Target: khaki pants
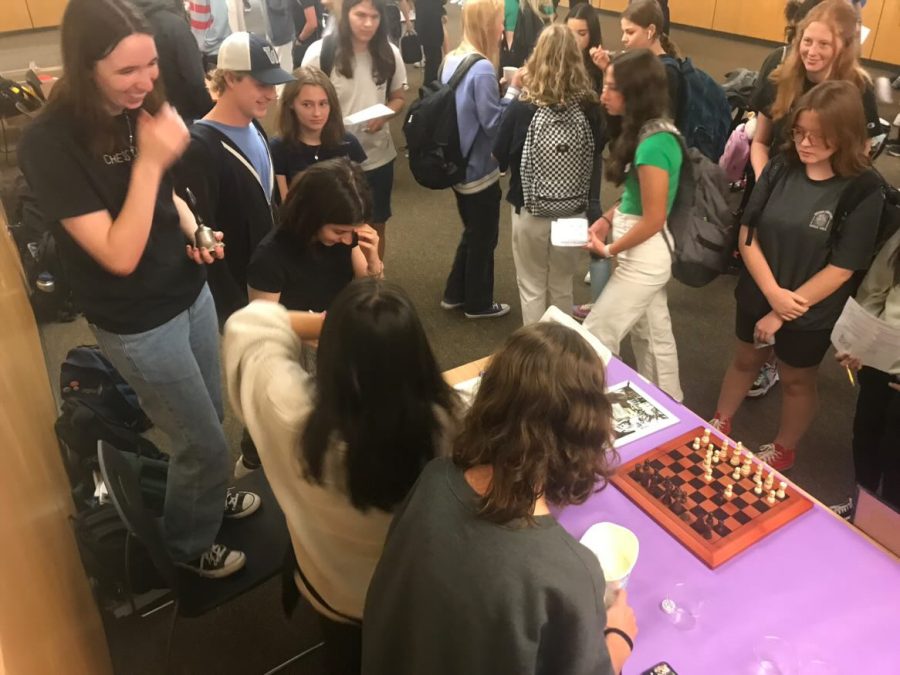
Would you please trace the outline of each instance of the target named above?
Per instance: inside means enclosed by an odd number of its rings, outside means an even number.
[[[557,247],[550,244],[551,219],[533,216],[523,207],[518,215],[512,208],[512,248],[524,325],[537,322],[551,304],[567,314],[571,314],[573,303],[573,274],[584,268],[585,251],[576,247]]]
[[[618,353],[622,339],[629,333],[637,361],[638,371],[677,401],[682,400],[677,353],[667,302],[666,285],[671,276],[671,257],[662,231],[641,244],[617,255],[617,264],[609,281],[584,322],[584,326],[614,353]],[[639,221],[639,217],[622,214],[617,210],[613,216],[612,241],[619,239]]]

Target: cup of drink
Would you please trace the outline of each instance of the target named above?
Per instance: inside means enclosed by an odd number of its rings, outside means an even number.
[[[503,67],[503,77],[505,80],[507,85],[511,85],[518,68],[514,67]]]
[[[597,556],[604,574],[606,585],[604,600],[607,607],[611,605],[620,589],[625,588],[632,570],[637,560],[639,549],[639,541],[635,534],[626,528],[610,522],[601,522],[590,527],[580,541]]]

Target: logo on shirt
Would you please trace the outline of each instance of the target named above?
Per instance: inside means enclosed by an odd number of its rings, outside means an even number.
[[[124,164],[132,162],[136,154],[134,148],[130,148],[113,154],[103,154],[103,160],[106,165],[113,165]]]
[[[822,231],[827,231],[829,228],[833,220],[833,214],[829,211],[818,211],[814,213],[808,227]]]

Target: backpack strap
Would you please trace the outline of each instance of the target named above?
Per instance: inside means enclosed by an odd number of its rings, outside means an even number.
[[[829,244],[830,248],[840,238],[842,226],[851,213],[866,199],[877,192],[883,192],[885,184],[883,177],[874,169],[868,169],[850,182],[841,193],[838,203],[835,209]]]
[[[662,118],[656,118],[648,121],[642,126],[638,136],[638,145],[651,136],[661,133],[669,133],[675,136],[683,144],[684,139],[681,133],[675,125],[670,119]]]
[[[472,53],[464,58],[457,67],[447,84],[450,89],[455,91],[462,81],[465,76],[474,64],[481,60],[484,60],[485,57],[478,53]],[[442,62],[439,79],[443,72],[444,65]]]
[[[337,36],[333,33],[323,37],[320,55],[320,68],[326,76],[330,78],[334,66],[337,44]]]
[[[759,218],[770,198],[775,184],[779,181],[785,172],[787,167],[785,159],[782,155],[776,155],[776,157],[770,160],[769,173],[767,180],[767,188],[763,203],[751,220],[747,224],[748,232],[745,241],[745,246],[750,246],[753,240],[755,230],[757,227]],[[753,190],[758,189],[758,181],[754,185]]]

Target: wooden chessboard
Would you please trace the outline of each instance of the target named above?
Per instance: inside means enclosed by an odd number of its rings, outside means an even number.
[[[754,476],[759,460],[754,459],[751,474],[738,480],[731,478],[734,467],[726,460],[712,466],[713,481],[705,482],[703,463],[707,449],[694,450],[692,446],[694,439],[703,435],[704,429],[699,427],[620,466],[610,480],[614,485],[709,567],[717,567],[811,508],[812,502],[788,484],[784,497],[769,505],[766,492],[758,496],[754,491]],[[651,489],[641,485],[639,465],[646,463],[686,494],[682,507],[664,504],[662,487]],[[702,525],[710,513],[719,523],[712,529]],[[733,498],[724,499],[725,486],[733,485]],[[723,441],[711,435],[710,442],[719,450]],[[775,488],[782,479],[775,475]],[[764,464],[766,472],[772,471]]]

